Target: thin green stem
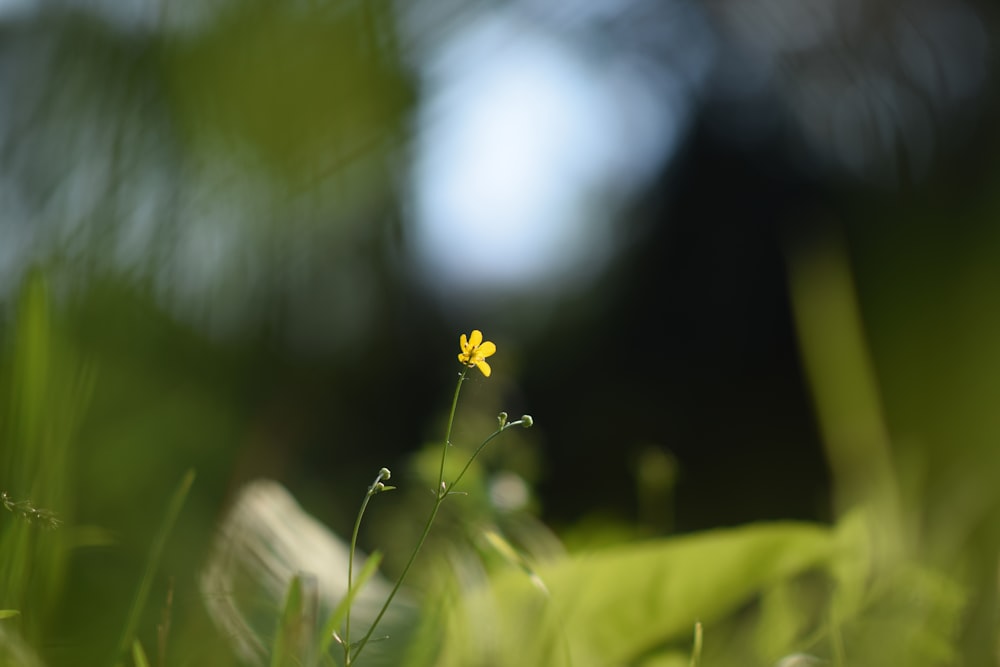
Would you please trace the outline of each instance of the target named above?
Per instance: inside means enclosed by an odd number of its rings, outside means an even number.
[[[365,635],[358,643],[357,649],[352,658],[356,660],[369,640],[388,609],[391,603],[401,586],[429,534],[431,528],[441,504],[446,496],[441,495],[437,498],[423,530],[420,538],[409,559],[382,606],[378,614]],[[348,667],[352,663],[348,662]]]
[[[358,643],[357,649],[352,659],[356,659],[366,645],[391,604],[413,564],[428,536],[441,504],[448,494],[444,484],[444,471],[447,452],[451,444],[451,437],[458,401],[462,386],[468,374],[467,366],[459,376],[450,409],[442,451],[439,469],[439,475],[435,492],[435,501],[430,514],[425,524],[418,542],[390,592],[364,637]],[[345,667],[350,667],[351,659],[345,659]]]
[[[442,449],[439,471],[438,483],[435,492],[436,496],[443,496],[444,490],[441,488],[444,481],[444,473],[445,461],[448,449],[451,444],[451,435],[459,397],[462,386],[468,374],[468,367],[465,367],[459,377],[454,394],[446,429],[446,434]]]
[[[484,440],[474,452],[458,475],[449,487],[449,491],[453,491],[455,487],[463,477],[474,461],[485,447],[490,442],[510,427],[524,424],[522,419],[516,421],[506,423],[495,431]]]
[[[366,493],[361,506],[354,525],[350,544],[347,589],[347,595],[350,595],[353,585],[353,566],[356,549],[357,541],[363,516],[373,493],[374,483]],[[345,629],[343,645],[345,654],[345,664],[349,665],[351,661],[351,609],[348,607],[345,620]],[[376,484],[381,478],[381,474],[376,480]]]

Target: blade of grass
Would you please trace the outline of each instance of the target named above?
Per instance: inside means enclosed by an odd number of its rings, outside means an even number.
[[[281,667],[287,664],[291,664],[295,657],[296,648],[301,644],[296,640],[301,638],[302,625],[302,582],[299,575],[294,575],[291,580],[286,595],[282,613],[279,619],[272,650],[271,667]]]
[[[70,554],[70,533],[65,531],[39,531],[34,523],[52,526],[63,522],[72,523],[74,458],[78,427],[89,402],[95,379],[94,370],[78,362],[74,348],[67,344],[60,319],[53,313],[43,274],[34,271],[21,288],[11,342],[0,346],[0,356],[6,372],[0,383],[0,453],[0,491],[12,493],[5,507],[28,521],[0,519],[0,552],[5,556],[0,563],[0,608],[31,610],[22,617],[20,631],[29,644],[40,644],[59,603]]]
[[[150,667],[150,664],[141,644],[138,640],[134,640],[132,644],[132,654],[135,667]]]
[[[126,653],[134,637],[143,610],[151,588],[153,579],[168,537],[182,508],[195,476],[194,470],[188,470],[173,494],[168,505],[167,511],[152,545],[146,564],[146,568],[135,597],[116,653],[116,660]]]
[[[694,632],[693,647],[690,662],[690,667],[699,667],[701,660],[703,641],[703,631],[701,621],[695,623]]]
[[[834,501],[838,512],[842,514],[860,504],[871,504],[877,512],[879,536],[888,554],[902,545],[900,508],[888,428],[883,412],[878,379],[869,348],[849,258],[843,239],[831,231],[825,239],[799,249],[789,256],[790,291],[801,356],[812,394],[832,477]]]
[[[274,640],[271,665],[275,667],[311,665],[315,663],[315,656],[309,652],[316,646],[316,634],[318,599],[318,583],[315,577],[308,574],[301,573],[295,575],[290,582],[283,610],[279,620]]]
[[[331,614],[320,634],[316,655],[321,657],[326,655],[333,638],[334,633],[343,621],[348,610],[359,592],[370,578],[374,575],[382,560],[382,554],[376,551],[370,556],[358,575],[349,594],[344,597]]]

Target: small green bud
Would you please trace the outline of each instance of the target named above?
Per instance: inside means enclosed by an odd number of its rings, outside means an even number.
[[[507,425],[508,419],[508,412],[500,412],[498,416],[498,420],[499,428],[502,429]]]
[[[520,419],[522,427],[525,428],[531,428],[533,425],[533,418],[529,415],[523,415]]]
[[[383,491],[391,489],[395,487],[386,487],[382,482],[382,480],[388,480],[391,476],[391,471],[387,468],[383,467],[379,471],[378,475],[368,490],[369,497]]]

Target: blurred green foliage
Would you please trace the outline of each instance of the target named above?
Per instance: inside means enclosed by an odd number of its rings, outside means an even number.
[[[988,650],[962,644],[963,635],[982,622],[983,592],[968,596],[985,574],[962,544],[944,550],[942,538],[924,541],[910,531],[940,510],[904,495],[885,505],[895,488],[893,464],[859,487],[853,475],[840,476],[845,504],[837,527],[779,522],[595,548],[567,556],[547,545],[544,526],[525,522],[531,513],[498,509],[489,500],[491,475],[512,466],[530,477],[532,465],[518,459],[516,443],[477,464],[468,477],[468,497],[451,504],[415,584],[420,600],[419,630],[408,640],[387,640],[374,664],[447,665],[675,665],[688,660],[694,623],[704,624],[703,665],[773,665],[798,653],[835,665],[948,665]],[[18,638],[7,643],[7,665],[33,650],[45,664],[158,664],[144,648],[165,643],[165,664],[241,664],[200,606],[195,575],[207,549],[233,455],[234,427],[219,427],[236,419],[240,409],[178,382],[147,348],[156,329],[130,328],[134,355],[122,344],[115,354],[83,362],[65,318],[53,304],[40,273],[27,282],[7,347],[3,463],[3,487],[57,512],[64,525],[51,531],[11,514],[3,517],[0,568],[4,583],[0,607],[21,612],[0,621],[0,629]],[[836,245],[829,245],[822,260],[813,257],[799,285],[801,299],[830,299],[815,290],[836,290],[845,307],[814,311],[827,324],[802,330],[805,354],[821,356],[831,330],[857,339],[834,371],[853,365],[856,379],[869,374],[859,320],[846,318],[854,298]],[[294,664],[310,655],[319,619],[310,609],[308,589],[295,577],[284,599],[273,599],[274,637],[260,637],[275,664]],[[428,508],[418,492],[403,503],[384,507],[398,516],[368,538],[404,554],[411,539],[401,527]],[[204,469],[186,508],[168,499],[186,464]],[[836,413],[835,402],[858,395],[844,386],[815,392],[823,414]],[[472,396],[473,414],[457,433],[472,433],[493,400],[488,392]],[[411,491],[426,487],[419,480],[435,474],[422,453],[416,458]],[[819,363],[811,372],[814,387],[826,382],[831,370]],[[829,443],[831,459],[843,455],[835,437]],[[172,620],[168,637],[158,636],[167,614]],[[108,401],[136,406],[115,412]],[[169,609],[166,600],[173,584],[178,591]],[[839,425],[852,423],[850,413],[836,418]]]
[[[76,359],[70,346],[51,329],[49,303],[44,284],[38,275],[28,281],[19,309],[10,354],[6,355],[2,430],[4,441],[0,463],[6,493],[16,498],[26,498],[36,507],[53,508],[61,520],[71,527],[76,519],[73,511],[77,481],[72,475],[80,453],[73,447],[92,387],[92,377]],[[58,609],[60,591],[65,582],[71,550],[74,545],[73,530],[50,530],[29,521],[12,519],[9,515],[4,517],[0,539],[3,566],[0,570],[0,607],[22,611],[15,619],[27,640],[36,645],[41,643]]]
[[[438,444],[414,452],[397,440],[426,428],[426,441],[440,436],[434,387],[454,360],[453,344],[419,338],[406,325],[428,313],[403,289],[389,298],[379,289],[404,271],[383,242],[383,217],[392,217],[395,149],[403,142],[417,94],[387,25],[392,21],[387,4],[320,4],[298,13],[290,4],[244,3],[205,29],[157,42],[140,56],[107,44],[118,37],[90,24],[78,37],[102,45],[79,64],[85,88],[102,79],[103,66],[128,73],[109,106],[121,111],[137,104],[135,89],[164,107],[140,117],[163,130],[189,160],[170,161],[169,181],[208,155],[254,168],[239,172],[240,187],[207,180],[234,198],[265,181],[280,195],[260,198],[275,205],[269,216],[240,221],[236,238],[287,242],[276,277],[239,253],[221,253],[239,268],[226,274],[232,284],[287,280],[288,293],[304,300],[309,336],[338,331],[338,361],[290,359],[273,352],[286,341],[280,300],[248,306],[270,314],[258,328],[220,342],[164,313],[164,286],[144,274],[103,276],[91,266],[54,262],[25,279],[0,328],[0,489],[13,501],[54,513],[61,525],[48,528],[29,514],[0,507],[0,666],[257,664],[235,649],[207,607],[201,582],[224,510],[247,480],[265,475],[289,484],[304,505],[335,528],[324,539],[335,545],[385,452],[408,452],[393,479],[401,488],[377,502],[361,540],[384,551],[385,576],[397,574],[430,503]],[[613,356],[588,332],[540,342],[536,359],[499,361],[490,381],[463,398],[454,445],[461,450],[486,429],[509,398],[521,399],[517,382],[502,380],[540,359],[570,404],[576,399],[561,371],[584,366],[593,383],[606,383],[607,413],[574,415],[580,429],[572,435],[546,430],[544,415],[535,431],[488,452],[463,482],[468,494],[446,505],[408,594],[416,615],[403,615],[409,626],[372,650],[370,665],[692,665],[692,630],[702,622],[704,667],[823,664],[836,666],[997,664],[1000,414],[1000,239],[992,223],[1000,216],[995,196],[973,201],[936,191],[901,212],[896,202],[859,215],[844,237],[826,236],[809,245],[789,244],[788,262],[799,347],[811,388],[833,486],[830,524],[775,522],[672,536],[677,484],[684,466],[659,445],[642,444],[634,461],[623,436],[594,441],[592,420],[615,432],[633,396],[587,364],[599,356],[608,367],[642,364],[643,339]],[[343,600],[321,599],[311,571],[274,582],[275,570],[254,569],[265,592],[255,598],[250,630],[272,664],[332,663],[339,657],[323,613],[338,621]],[[539,485],[576,492],[570,498],[637,500],[636,522],[600,507],[573,508],[584,516],[559,534],[540,519]],[[38,151],[52,173],[36,178],[31,201],[45,202],[62,175],[52,152]],[[598,456],[602,469],[630,469],[633,479],[581,478],[577,458]],[[88,192],[110,217],[130,162],[116,162],[109,193]],[[738,476],[753,485],[758,470],[721,456],[714,464],[720,478]],[[300,275],[299,251],[332,272]],[[540,444],[557,441],[566,461],[543,460]],[[307,216],[273,201],[305,194]],[[900,215],[907,218],[905,233],[879,221]],[[115,152],[152,150],[144,144],[115,143]],[[735,493],[715,499],[720,504],[750,503]],[[301,236],[285,224],[329,230]],[[207,299],[207,310],[228,306],[227,298]],[[164,280],[184,278],[183,264]]]
[[[169,40],[161,53],[174,115],[195,153],[224,146],[228,154],[253,166],[261,166],[293,191],[313,189],[332,176],[341,179],[351,174],[345,167],[378,155],[377,149],[389,149],[404,137],[405,120],[415,97],[411,84],[400,69],[389,9],[378,2],[346,3],[319,3],[309,10],[280,3],[255,1],[235,4],[207,30],[192,38]],[[356,178],[350,187],[341,187],[341,196],[366,190]]]

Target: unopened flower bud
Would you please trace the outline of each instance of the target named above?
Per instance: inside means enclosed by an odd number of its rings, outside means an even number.
[[[391,478],[391,472],[388,468],[382,467],[379,472],[379,479],[387,480]]]
[[[533,425],[533,418],[529,415],[522,415],[521,419],[520,417],[521,425],[525,428],[531,428]]]

